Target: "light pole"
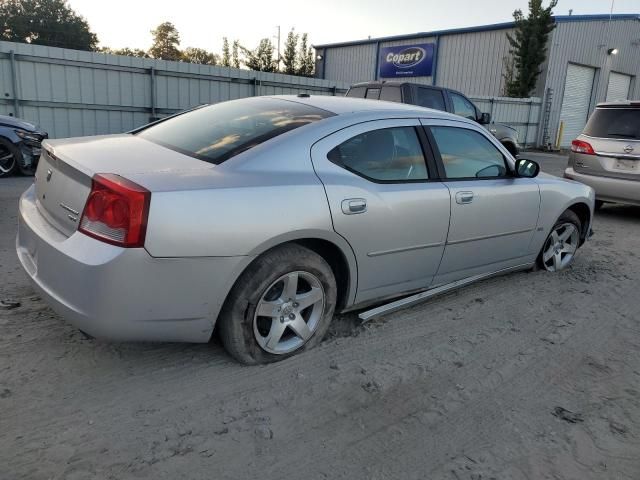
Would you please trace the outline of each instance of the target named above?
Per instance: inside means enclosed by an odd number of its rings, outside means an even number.
[[[280,71],[280,44],[281,32],[281,28],[280,26],[276,26],[277,30],[277,40],[277,71]]]

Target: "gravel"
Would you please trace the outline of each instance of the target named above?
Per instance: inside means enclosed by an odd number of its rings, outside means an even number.
[[[36,296],[19,266],[14,250],[17,198],[31,180],[17,177],[0,180],[0,298],[19,303],[14,309],[0,309],[0,479],[126,479],[130,478],[205,479],[343,479],[640,479],[640,303],[637,289],[640,278],[640,207],[605,206],[595,219],[595,237],[580,251],[572,268],[556,274],[526,272],[495,278],[361,326],[354,313],[337,317],[325,342],[310,352],[268,366],[244,367],[233,362],[215,340],[209,345],[109,343],[87,338],[54,313]],[[560,173],[566,159],[552,154],[523,154],[541,162],[544,171]]]

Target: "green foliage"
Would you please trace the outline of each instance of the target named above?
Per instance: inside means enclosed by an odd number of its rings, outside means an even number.
[[[153,44],[149,50],[149,54],[152,58],[177,61],[182,60],[182,54],[179,49],[180,39],[178,31],[174,25],[170,22],[163,22],[151,32],[153,36]]]
[[[223,37],[222,59],[222,66],[229,67],[231,66],[231,56],[230,52],[229,43],[227,37]]]
[[[274,57],[274,47],[270,39],[264,37],[260,42],[257,48],[253,50],[248,49],[240,45],[239,46],[244,55],[244,63],[249,69],[258,71],[271,72],[277,72],[277,61]]]
[[[297,55],[297,47],[299,36],[295,32],[293,28],[288,34],[285,42],[282,60],[284,67],[283,73],[294,75],[297,73],[297,64],[298,60]]]
[[[113,49],[109,47],[101,47],[98,51],[102,53],[135,57],[145,58],[149,58],[148,53],[141,49],[131,48],[126,47],[118,49]]]
[[[529,0],[529,12],[526,19],[520,9],[513,12],[516,25],[514,35],[507,33],[512,59],[505,60],[505,93],[511,97],[528,97],[535,88],[538,76],[541,72],[540,68],[546,58],[548,37],[555,27],[551,12],[556,5],[558,0],[551,0],[548,7],[542,7],[542,0]]]
[[[72,10],[65,0],[0,0],[0,40],[28,43],[81,50],[96,50],[98,42],[97,36],[91,31],[87,21]]]
[[[205,49],[193,47],[187,47],[182,53],[182,60],[186,62],[198,64],[209,65],[217,65],[219,62],[219,57],[217,54],[209,52]]]
[[[240,68],[241,64],[240,60],[239,51],[240,46],[238,40],[233,41],[232,52],[232,59],[231,66],[234,68]]]
[[[314,57],[314,53],[312,47],[308,46],[308,35],[304,32],[301,37],[300,46],[298,51],[297,60],[298,67],[296,73],[300,76],[312,76],[314,72],[315,64]]]

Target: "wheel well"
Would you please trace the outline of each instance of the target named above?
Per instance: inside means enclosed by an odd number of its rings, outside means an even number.
[[[342,251],[334,244],[327,240],[310,238],[308,239],[301,239],[295,240],[291,243],[296,243],[313,251],[322,257],[328,263],[332,270],[336,279],[337,291],[336,312],[338,312],[346,307],[350,283],[350,275],[348,263]]]
[[[582,227],[582,229],[580,237],[581,241],[584,241],[587,235],[588,231],[591,212],[588,206],[584,203],[578,203],[571,205],[568,209],[576,214],[580,220]]]

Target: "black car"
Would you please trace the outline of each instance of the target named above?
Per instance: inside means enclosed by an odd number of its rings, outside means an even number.
[[[424,85],[407,82],[399,82],[376,81],[353,84],[345,96],[381,100],[411,104],[453,113],[475,121],[481,124],[497,138],[514,157],[518,154],[517,130],[504,124],[492,123],[490,114],[481,112],[475,104],[462,93],[448,88]]]
[[[24,120],[9,116],[0,115],[0,177],[8,176],[17,171],[25,175],[33,175],[36,169],[41,150],[41,144],[42,140],[48,137],[47,133],[37,126]]]

